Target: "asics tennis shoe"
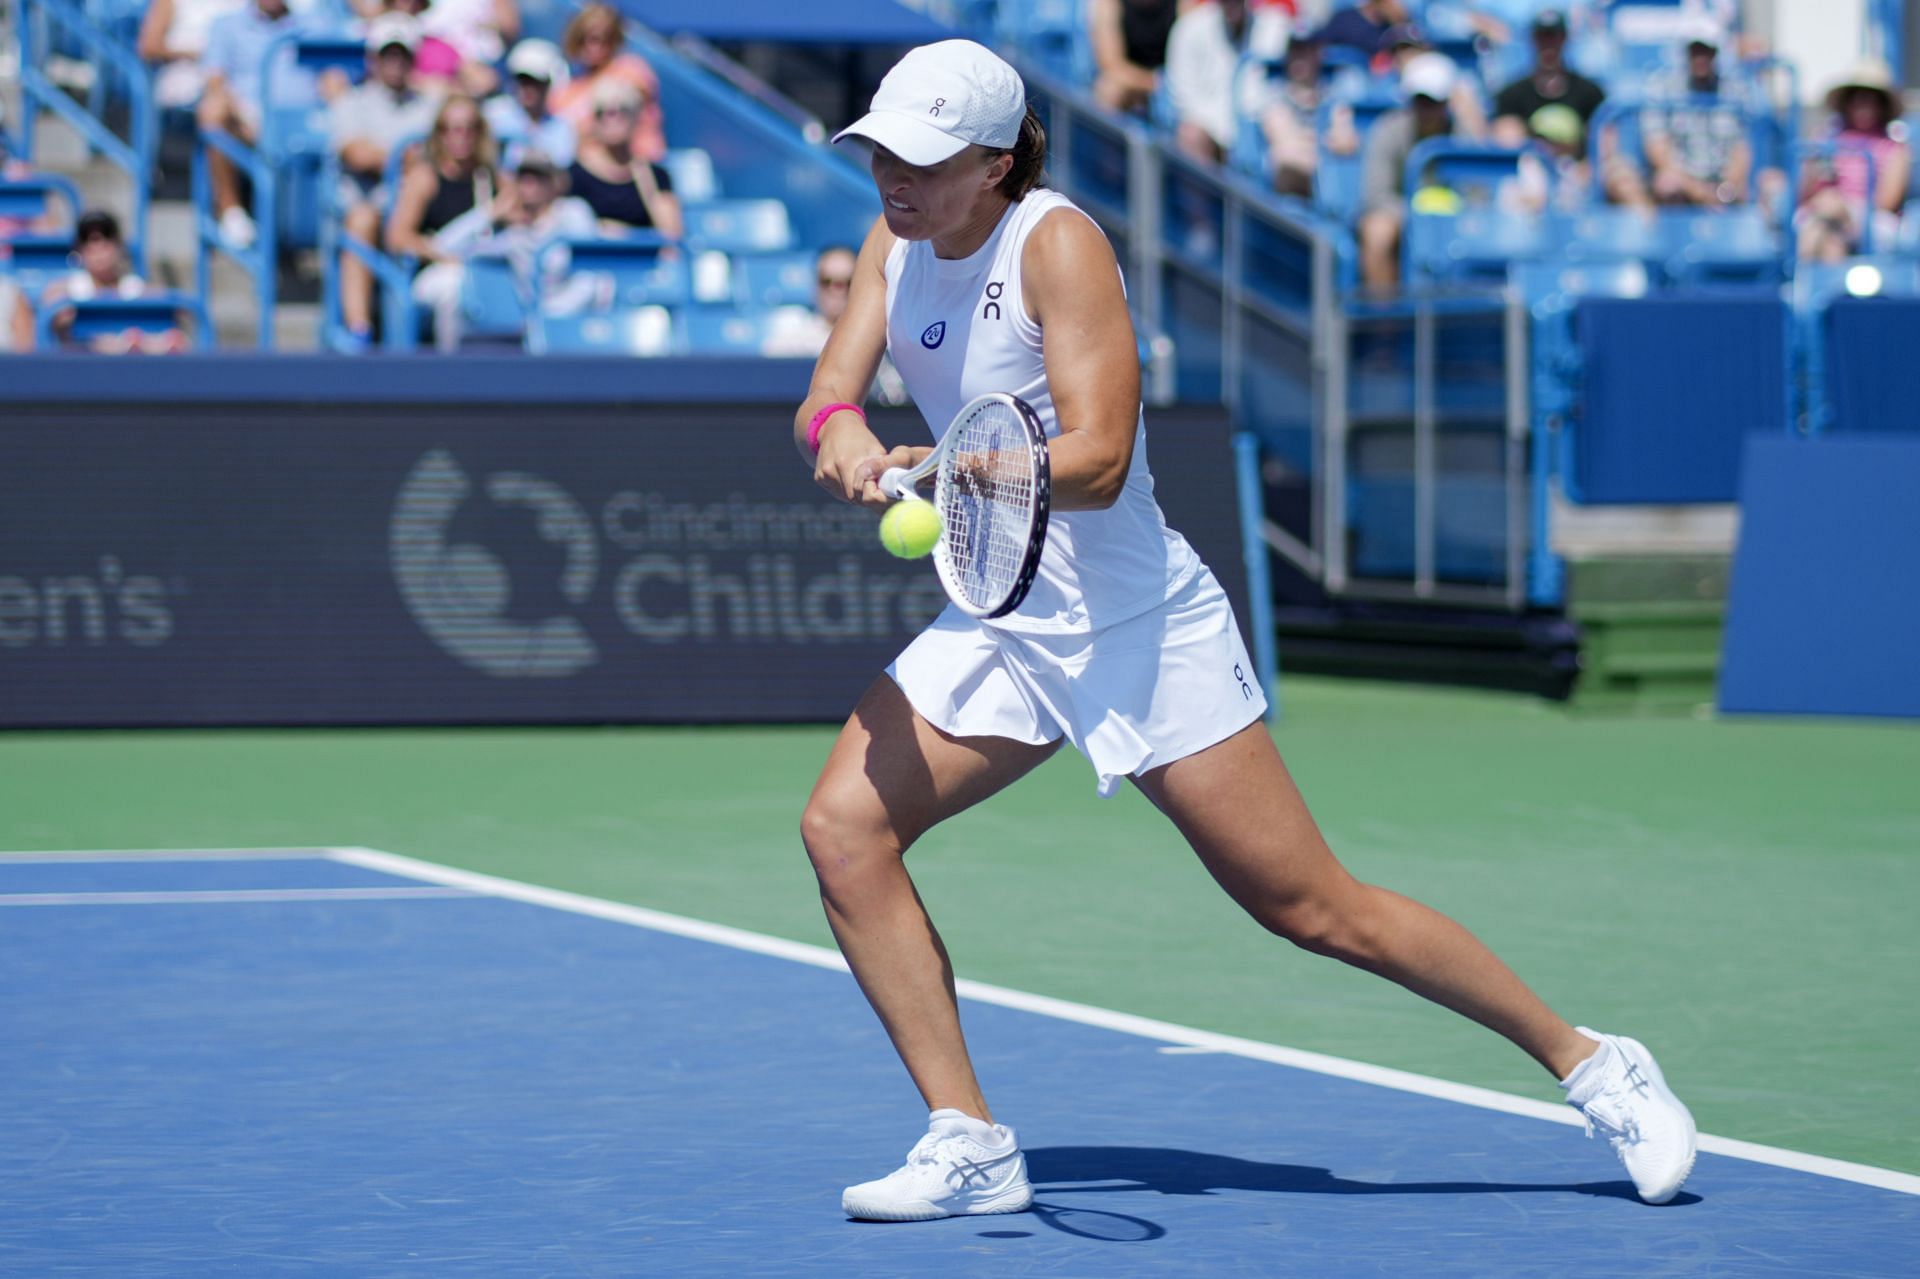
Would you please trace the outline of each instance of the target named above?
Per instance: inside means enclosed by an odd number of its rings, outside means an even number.
[[[1696,1156],[1696,1125],[1688,1110],[1668,1087],[1656,1062],[1641,1042],[1622,1036],[1606,1035],[1577,1026],[1578,1031],[1600,1042],[1599,1049],[1561,1084],[1569,1101],[1586,1119],[1588,1136],[1604,1134],[1624,1165],[1641,1199],[1652,1204],[1664,1204],[1675,1196],[1692,1169]]]
[[[1010,1213],[1028,1210],[1033,1198],[1023,1158],[1012,1130],[1003,1125],[990,1125],[949,1108],[930,1113],[928,1131],[909,1152],[904,1166],[884,1178],[848,1187],[843,1194],[842,1208],[849,1218],[878,1221],[919,1221],[966,1215]]]

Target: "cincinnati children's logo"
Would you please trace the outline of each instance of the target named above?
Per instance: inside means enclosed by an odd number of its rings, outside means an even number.
[[[470,667],[500,677],[564,677],[595,664],[600,654],[578,619],[567,613],[532,619],[508,614],[515,587],[506,564],[485,546],[449,540],[450,528],[474,487],[455,459],[443,449],[423,455],[404,481],[392,514],[389,533],[390,564],[402,598],[420,628],[448,653]],[[590,518],[572,496],[551,482],[522,472],[505,471],[487,475],[482,488],[495,508],[521,508],[532,515],[537,538],[561,548],[558,593],[566,604],[585,602],[596,578],[598,554]]]
[[[945,321],[939,321],[931,325],[923,331],[920,340],[927,349],[937,349],[941,344],[944,338],[947,326]]]

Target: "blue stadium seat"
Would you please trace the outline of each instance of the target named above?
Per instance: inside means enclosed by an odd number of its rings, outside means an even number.
[[[1589,262],[1557,260],[1514,262],[1508,272],[1509,284],[1530,308],[1546,299],[1571,299],[1588,296],[1611,297],[1640,297],[1647,293],[1652,277],[1643,262],[1635,260]]]
[[[1601,207],[1581,212],[1574,217],[1566,239],[1566,254],[1572,260],[1587,262],[1634,260],[1654,264],[1662,263],[1671,251],[1667,230],[1660,217],[1617,207]]]
[[[721,193],[717,175],[710,153],[700,148],[669,149],[663,163],[671,179],[675,196],[685,205],[704,203],[719,198]]]
[[[1719,282],[1776,283],[1785,278],[1787,264],[1783,257],[1782,238],[1768,225],[1763,211],[1748,205],[1717,214],[1689,214],[1667,215],[1680,233],[1680,248],[1667,261],[1666,270],[1675,283],[1695,285]]]
[[[1093,81],[1094,65],[1087,36],[1084,0],[1005,0],[996,10],[996,26],[999,42],[1014,47],[1064,80],[1085,84]]]
[[[533,315],[526,331],[526,348],[530,354],[598,354],[628,356],[662,356],[673,352],[673,321],[671,312],[661,306],[646,306],[623,310],[565,316]]]
[[[695,354],[727,354],[748,355],[759,354],[768,335],[769,313],[742,314],[721,310],[693,310],[683,317],[688,352]]]
[[[1548,222],[1544,217],[1482,209],[1449,216],[1416,213],[1409,217],[1406,236],[1408,279],[1449,283],[1506,280],[1511,263],[1538,259],[1549,253]]]
[[[787,305],[812,306],[815,294],[815,254],[810,251],[793,251],[786,253],[742,257],[733,264],[734,300],[742,311],[752,312]]]
[[[731,253],[754,253],[782,251],[792,247],[792,232],[786,205],[778,199],[724,199],[686,208],[686,239],[701,248]]]
[[[0,275],[12,279],[23,295],[32,301],[54,280],[71,270],[71,259],[75,249],[74,239],[69,235],[17,237],[0,246]]]
[[[67,220],[71,222],[77,219],[82,207],[77,187],[70,179],[57,175],[36,173],[23,178],[0,182],[0,218],[28,221],[36,220],[51,213],[56,200],[64,201]]]
[[[65,340],[69,347],[85,347],[99,337],[115,335],[132,328],[152,335],[183,327],[189,329],[195,348],[203,351],[211,348],[213,333],[205,306],[190,294],[166,292],[130,299],[115,298],[68,301],[40,313],[37,324],[37,350],[59,350],[62,345],[50,326],[57,314],[71,313],[73,318]]]
[[[573,240],[568,242],[571,275],[591,274],[606,279],[609,305],[618,310],[657,304],[677,308],[689,301],[691,285],[688,263],[683,255],[666,252],[671,244],[656,233],[640,232],[628,236]]]
[[[467,260],[460,301],[463,320],[463,338],[484,340],[512,338],[518,341],[525,333],[529,308],[509,264],[501,258],[475,257]]]

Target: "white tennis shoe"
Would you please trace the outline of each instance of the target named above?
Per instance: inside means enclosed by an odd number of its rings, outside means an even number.
[[[1600,1041],[1601,1047],[1562,1084],[1568,1100],[1586,1119],[1588,1136],[1604,1134],[1627,1170],[1640,1197],[1650,1204],[1664,1204],[1673,1198],[1690,1173],[1696,1158],[1696,1125],[1689,1111],[1668,1087],[1655,1060],[1641,1043],[1625,1036],[1606,1035],[1577,1026],[1579,1032]]]
[[[1034,1199],[1014,1132],[1003,1125],[988,1125],[957,1110],[941,1109],[930,1113],[928,1131],[909,1152],[904,1166],[884,1178],[848,1187],[843,1193],[842,1208],[849,1218],[880,1221],[918,1221],[965,1215],[1025,1212]]]

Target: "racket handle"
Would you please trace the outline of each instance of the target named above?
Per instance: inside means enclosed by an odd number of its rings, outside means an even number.
[[[909,470],[897,467],[886,470],[879,479],[878,483],[882,492],[896,501],[917,496],[908,480]]]

